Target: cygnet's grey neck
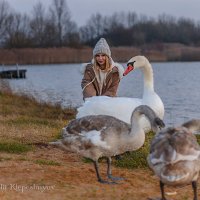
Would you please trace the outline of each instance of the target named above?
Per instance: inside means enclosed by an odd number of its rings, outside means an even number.
[[[142,131],[143,131],[139,123],[141,116],[142,115],[138,112],[137,112],[133,113],[133,114],[131,118],[131,133],[130,133],[132,136],[137,134]]]
[[[132,150],[136,150],[140,148],[144,143],[145,139],[145,135],[144,131],[139,122],[141,117],[141,114],[137,112],[133,114],[131,118],[131,127],[130,136],[127,142],[127,144],[130,144]]]

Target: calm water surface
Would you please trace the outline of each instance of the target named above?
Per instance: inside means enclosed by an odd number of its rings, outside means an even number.
[[[154,84],[155,90],[161,98],[165,106],[165,121],[167,125],[174,125],[179,124],[193,118],[200,118],[200,86],[199,82],[200,76],[200,62],[169,62],[167,63],[151,63],[154,71]],[[61,64],[57,65],[38,65],[20,66],[20,68],[27,68],[27,79],[11,80],[7,80],[14,91],[18,93],[23,93],[34,96],[41,101],[45,101],[54,103],[58,103],[65,107],[68,106],[78,107],[83,103],[80,84],[82,76],[80,72],[81,64]],[[136,97],[141,98],[143,91],[143,76],[141,71],[137,69],[122,79],[117,96]],[[15,68],[13,65],[8,68]]]

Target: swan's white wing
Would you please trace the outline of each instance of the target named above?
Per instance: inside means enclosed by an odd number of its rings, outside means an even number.
[[[130,121],[131,115],[133,111],[137,106],[141,105],[141,99],[136,98],[116,97],[99,96],[96,96],[86,99],[85,103],[79,108],[78,107],[78,112],[76,118],[78,118],[89,115],[98,115],[102,114],[105,115],[109,115],[117,118],[125,122],[130,124]]]

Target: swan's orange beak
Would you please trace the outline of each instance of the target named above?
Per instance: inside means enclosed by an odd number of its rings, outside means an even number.
[[[125,70],[123,74],[123,76],[125,76],[134,69],[134,65],[133,67],[130,63]]]

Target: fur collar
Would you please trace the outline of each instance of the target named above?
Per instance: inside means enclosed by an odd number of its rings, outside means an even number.
[[[112,68],[115,67],[119,68],[118,69],[120,79],[122,79],[123,78],[124,68],[121,64],[118,63],[113,61],[111,57],[112,67]],[[81,74],[84,74],[85,70],[87,65],[92,63],[93,64],[94,63],[94,59],[92,59],[91,63],[82,63],[80,68],[79,71]]]

